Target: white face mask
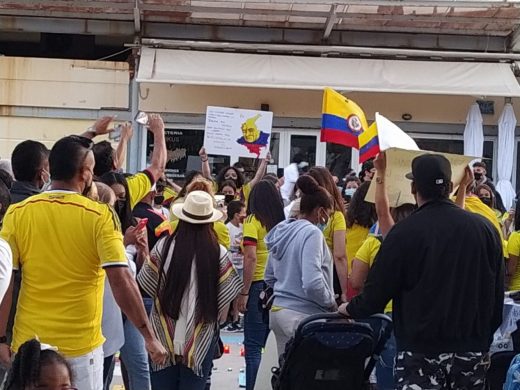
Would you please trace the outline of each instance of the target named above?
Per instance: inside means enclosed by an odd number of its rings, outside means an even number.
[[[346,188],[344,192],[345,196],[349,196],[352,197],[356,191],[356,188]]]
[[[43,192],[49,189],[51,184],[51,178],[50,173],[45,170],[42,170],[42,172],[44,172],[48,175],[48,179],[45,181],[44,182],[40,190]]]

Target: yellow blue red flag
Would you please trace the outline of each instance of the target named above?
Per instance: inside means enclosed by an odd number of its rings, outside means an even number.
[[[359,142],[359,160],[361,164],[371,158],[376,157],[380,150],[378,131],[376,122],[373,122],[371,126],[365,131],[360,134],[358,138]]]
[[[325,88],[323,97],[322,118],[321,141],[353,147],[360,150],[360,162],[363,162],[376,155],[379,151],[379,144],[377,134],[377,126],[370,130],[363,110],[354,102],[330,88]]]

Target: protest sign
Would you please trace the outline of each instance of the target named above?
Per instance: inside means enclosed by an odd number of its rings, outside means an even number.
[[[386,151],[386,175],[384,178],[384,183],[388,195],[390,207],[397,207],[407,203],[416,204],[415,200],[411,192],[411,181],[404,176],[411,171],[411,164],[413,159],[420,155],[431,153],[442,154],[450,161],[452,169],[452,181],[455,189],[459,185],[464,175],[464,171],[468,164],[475,159],[474,157],[445,153],[440,153],[428,151],[414,150],[407,150],[395,148],[391,148]],[[376,172],[376,176],[372,182],[365,198],[367,202],[375,203],[375,180],[378,174]]]
[[[220,155],[236,157],[264,158],[269,150],[269,145],[272,126],[273,112],[249,110],[221,107],[207,106],[204,140],[204,146],[208,154]]]

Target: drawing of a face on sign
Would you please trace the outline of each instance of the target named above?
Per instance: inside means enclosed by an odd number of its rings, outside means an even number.
[[[363,130],[362,124],[361,121],[357,115],[352,115],[347,119],[348,123],[348,127],[353,131],[357,133],[361,133]]]

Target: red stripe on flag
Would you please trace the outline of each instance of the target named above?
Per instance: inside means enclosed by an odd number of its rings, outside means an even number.
[[[380,150],[378,143],[370,148],[364,153],[359,155],[359,162],[362,163],[370,159],[371,158],[376,157]]]
[[[331,143],[338,144],[350,147],[359,148],[358,137],[348,133],[344,131],[340,131],[333,129],[325,129],[327,128],[321,130],[321,142],[327,142]]]

